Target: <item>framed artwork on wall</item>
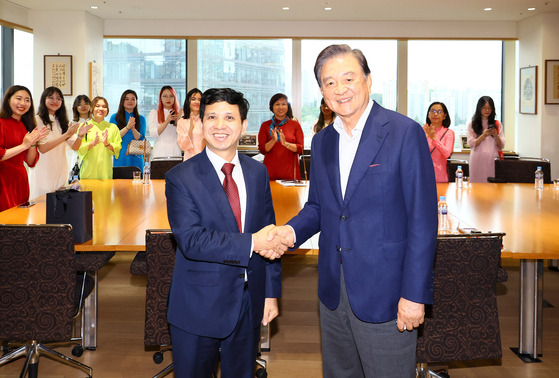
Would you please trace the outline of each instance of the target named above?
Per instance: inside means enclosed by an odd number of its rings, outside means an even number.
[[[44,88],[52,86],[59,88],[64,96],[72,96],[73,92],[72,84],[72,55],[44,55]]]
[[[531,66],[529,67],[520,68],[520,87],[519,100],[520,104],[519,108],[521,114],[537,114],[537,66]]]
[[[559,60],[545,60],[545,104],[559,104]]]

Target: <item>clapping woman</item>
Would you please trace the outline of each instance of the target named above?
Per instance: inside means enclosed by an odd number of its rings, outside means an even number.
[[[27,173],[24,162],[30,167],[34,167],[40,157],[37,148],[37,142],[48,134],[49,128],[37,129],[35,125],[34,110],[31,92],[24,86],[15,85],[9,88],[5,93],[0,111],[0,212],[28,201],[29,197],[29,185]]]
[[[82,163],[80,171],[80,179],[112,179],[113,175],[113,156],[118,158],[121,148],[121,140],[120,131],[116,125],[108,122],[105,119],[109,111],[108,103],[104,97],[95,97],[92,102],[92,119],[85,124],[80,126],[80,129],[91,127],[85,135],[78,150],[78,153]]]
[[[300,171],[298,159],[298,154],[302,153],[304,144],[304,135],[300,124],[288,117],[288,111],[289,107],[286,95],[280,93],[273,95],[270,101],[270,109],[273,113],[272,119],[264,122],[261,126],[258,137],[259,143],[259,150],[264,156],[264,163],[268,170],[270,180],[291,180],[295,179],[300,180]]]
[[[176,124],[182,113],[179,109],[179,105],[176,92],[172,87],[167,85],[162,87],[159,94],[158,108],[151,111],[148,117],[150,135],[155,141],[152,153],[152,157],[172,157],[181,156],[181,150],[177,143],[177,135]]]
[[[183,117],[178,121],[177,128],[177,142],[179,146],[184,153],[184,160],[186,160],[202,151],[205,146],[205,140],[203,136],[202,125],[201,120],[199,115],[202,92],[198,88],[194,88],[187,93],[183,108]]]
[[[320,112],[319,117],[317,121],[313,127],[313,134],[315,134],[335,121],[336,115],[328,106],[325,102],[323,97],[321,100]]]
[[[447,165],[447,160],[452,154],[454,146],[455,135],[453,130],[449,129],[451,123],[451,119],[446,106],[441,102],[434,102],[429,106],[426,118],[426,122],[423,127],[427,138],[435,170],[436,182],[448,182]]]
[[[79,125],[77,122],[69,122],[63,96],[61,90],[55,87],[48,87],[43,92],[41,96],[36,119],[38,129],[48,128],[50,131],[47,137],[38,142],[38,149],[42,156],[34,168],[29,169],[30,198],[35,198],[57,189],[63,186],[67,183],[69,172],[69,166],[66,152],[68,147],[76,151],[81,144],[81,141],[76,133]]]
[[[119,107],[116,113],[112,115],[109,122],[118,126],[122,140],[122,152],[119,156],[114,158],[113,163],[114,166],[136,166],[142,170],[144,162],[143,156],[137,155],[128,155],[127,152],[129,143],[133,140],[144,140],[146,131],[146,118],[139,114],[137,104],[137,95],[134,90],[128,89],[121,96]]]

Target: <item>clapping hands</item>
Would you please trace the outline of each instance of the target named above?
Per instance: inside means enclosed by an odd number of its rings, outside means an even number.
[[[288,248],[293,247],[295,238],[292,228],[288,226],[280,226],[268,225],[253,235],[254,248],[255,252],[266,258],[273,260],[282,256]]]

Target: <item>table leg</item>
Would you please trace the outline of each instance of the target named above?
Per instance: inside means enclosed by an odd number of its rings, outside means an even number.
[[[87,273],[93,276],[95,283],[94,288],[90,295],[85,299],[83,312],[84,312],[83,320],[84,324],[82,325],[83,329],[83,337],[82,346],[88,350],[95,350],[97,345],[97,323],[98,307],[97,309],[98,301],[98,276],[97,271],[91,271]]]
[[[543,260],[537,260],[521,259],[520,286],[520,313],[519,336],[519,348],[511,348],[524,362],[542,362],[539,358],[542,354],[543,308]]]

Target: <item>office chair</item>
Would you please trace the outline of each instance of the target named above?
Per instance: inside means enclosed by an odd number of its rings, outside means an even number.
[[[133,172],[142,172],[142,171],[139,167],[133,166],[120,166],[118,167],[113,167],[113,179],[133,179]]]
[[[538,166],[541,166],[544,174],[544,183],[552,183],[551,178],[550,162],[549,159],[545,159],[526,157],[506,156],[503,158],[495,158],[495,177],[489,177],[487,181],[497,183],[534,183],[535,176],[534,174]]]
[[[144,343],[145,347],[164,347],[159,351],[153,354],[153,359],[156,364],[160,364],[163,360],[163,352],[171,348],[171,338],[167,316],[167,300],[170,287],[174,264],[177,245],[171,230],[163,230],[151,229],[146,231],[146,250],[147,272],[146,301]],[[256,362],[257,368],[255,373],[257,378],[263,378],[267,376],[265,360],[258,358]],[[161,378],[174,370],[172,363],[157,374],[152,378]]]
[[[469,162],[465,160],[461,160],[453,159],[449,158],[448,160],[447,158],[447,173],[449,182],[455,182],[455,173],[457,169],[458,166],[462,166],[463,174],[464,178],[469,176]]]
[[[181,157],[167,157],[165,158],[153,158],[151,162],[151,179],[164,179],[167,171],[168,171],[176,165],[181,163],[184,159]]]
[[[76,284],[77,270],[72,229],[70,225],[0,225],[0,292],[2,296],[2,306],[0,306],[0,340],[25,344],[0,358],[0,366],[25,355],[25,361],[20,377],[37,377],[39,359],[43,354],[54,360],[81,370],[92,378],[92,368],[47,347],[45,343],[72,341],[72,328],[73,320],[80,310],[83,299],[83,286],[78,289]],[[81,291],[76,304],[76,290]]]
[[[311,154],[306,154],[302,153],[304,154],[299,155],[299,162],[300,166],[301,178],[304,180],[310,180],[310,170]]]
[[[496,296],[496,284],[500,267],[500,261],[503,233],[494,233],[490,234],[452,234],[439,236],[437,245],[434,269],[434,304],[426,307],[425,323],[420,327],[417,345],[416,362],[423,365],[417,369],[419,377],[441,377],[445,376],[430,371],[422,364],[443,362],[501,358],[502,352]]]

